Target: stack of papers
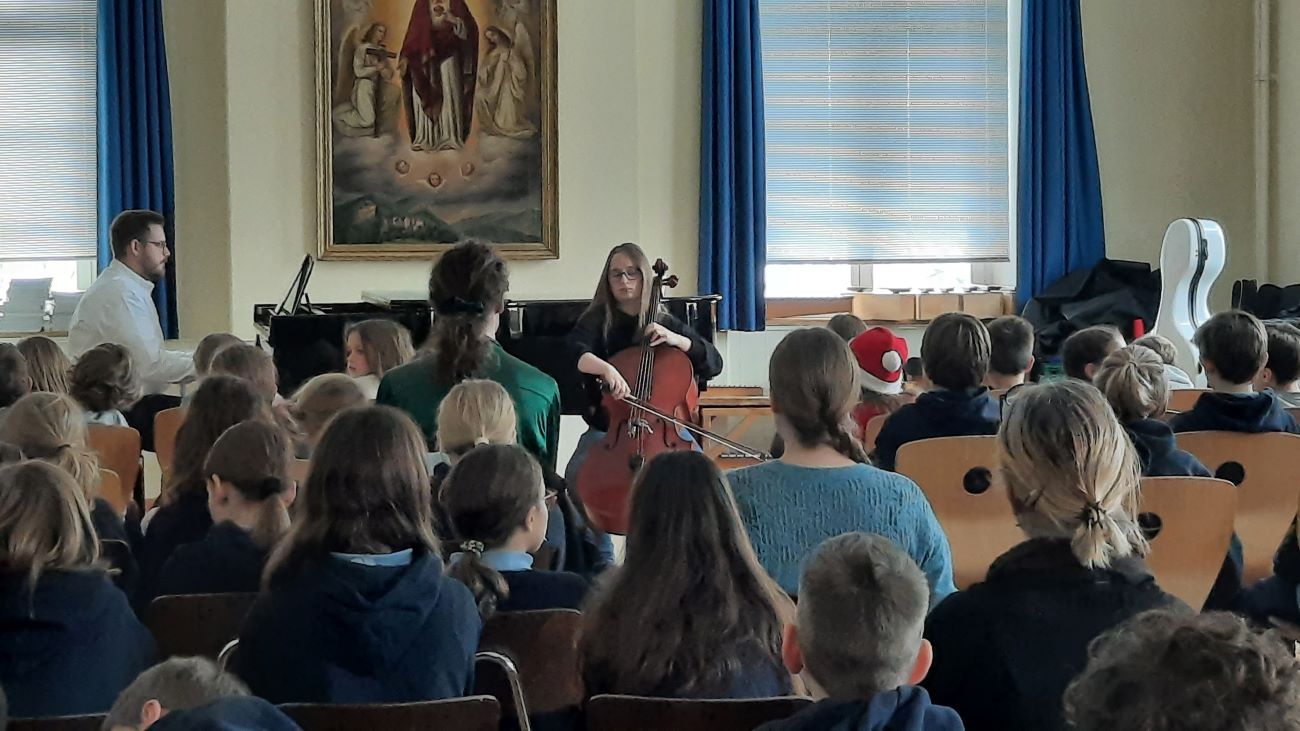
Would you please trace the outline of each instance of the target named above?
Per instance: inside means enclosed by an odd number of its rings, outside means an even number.
[[[70,328],[72,316],[84,293],[80,291],[72,292],[55,292],[50,293],[51,303],[49,329],[58,332],[67,332]]]
[[[52,278],[18,279],[11,280],[4,304],[0,306],[0,328],[7,332],[40,332],[45,328],[48,302],[52,283]]]

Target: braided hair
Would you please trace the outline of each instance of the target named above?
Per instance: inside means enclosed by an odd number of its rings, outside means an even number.
[[[769,364],[769,376],[772,404],[793,429],[800,444],[806,447],[828,445],[844,456],[856,462],[866,464],[869,460],[861,444],[853,434],[850,415],[859,393],[856,363],[846,343],[838,336],[825,328],[807,328],[792,332],[784,338],[774,351]]]

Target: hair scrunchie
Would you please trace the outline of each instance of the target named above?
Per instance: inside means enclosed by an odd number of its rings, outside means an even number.
[[[438,313],[445,315],[482,315],[485,311],[485,306],[480,302],[473,302],[457,296],[441,299],[433,304]]]
[[[481,557],[485,549],[484,543],[476,540],[468,540],[462,542],[460,545],[461,550],[465,552],[474,554],[477,557]]]
[[[1097,502],[1088,501],[1081,512],[1079,518],[1082,524],[1089,529],[1099,525],[1103,522],[1106,512]]]

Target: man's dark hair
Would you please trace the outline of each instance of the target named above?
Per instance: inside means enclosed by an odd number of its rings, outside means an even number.
[[[991,344],[991,354],[989,364],[989,370],[1000,375],[1015,376],[1026,372],[1031,366],[1034,349],[1034,328],[1026,319],[1013,315],[1009,315],[994,319],[987,327]]]
[[[1276,731],[1300,729],[1300,665],[1285,643],[1271,631],[1255,632],[1242,618],[1223,612],[1187,615],[1156,609],[1137,616],[1095,639],[1090,645],[1088,665],[1066,690],[1064,704],[1067,720],[1076,731],[1146,731],[1150,729],[1213,729],[1217,731]]]
[[[988,331],[980,320],[969,314],[952,312],[941,315],[928,326],[923,336],[921,353],[925,374],[936,387],[951,390],[962,390],[978,387],[983,381],[989,369],[991,345]]]
[[[1082,329],[1070,335],[1062,345],[1060,354],[1063,368],[1067,376],[1080,380],[1090,381],[1085,367],[1089,365],[1099,366],[1109,354],[1123,346],[1122,337],[1117,328],[1107,325],[1098,325]]]
[[[1252,381],[1265,366],[1268,358],[1268,336],[1262,322],[1252,314],[1239,310],[1229,310],[1215,315],[1197,329],[1193,341],[1199,350],[1201,360],[1211,362],[1219,377],[1232,384],[1244,384]]]
[[[165,226],[165,219],[161,214],[148,210],[125,210],[117,215],[112,222],[110,230],[110,239],[115,259],[120,259],[125,256],[128,246],[132,240],[144,241],[151,225]]]
[[[1275,322],[1266,324],[1268,344],[1268,353],[1266,366],[1272,371],[1273,377],[1279,386],[1287,386],[1300,378],[1300,328],[1288,323]]]
[[[30,391],[30,382],[26,360],[15,344],[5,343],[0,343],[0,408],[11,406]]]
[[[144,671],[121,693],[106,716],[101,728],[139,727],[141,708],[148,700],[155,700],[168,712],[197,708],[222,698],[250,695],[247,686],[238,678],[222,670],[212,660],[201,657],[174,657]]]

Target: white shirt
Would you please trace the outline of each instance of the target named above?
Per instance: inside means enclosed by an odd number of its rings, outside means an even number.
[[[73,358],[102,343],[118,343],[130,352],[134,367],[138,370],[145,393],[163,393],[172,385],[194,375],[193,356],[188,352],[164,350],[162,331],[152,299],[153,283],[133,271],[116,258],[85,292],[72,317],[68,342],[70,354]]]

